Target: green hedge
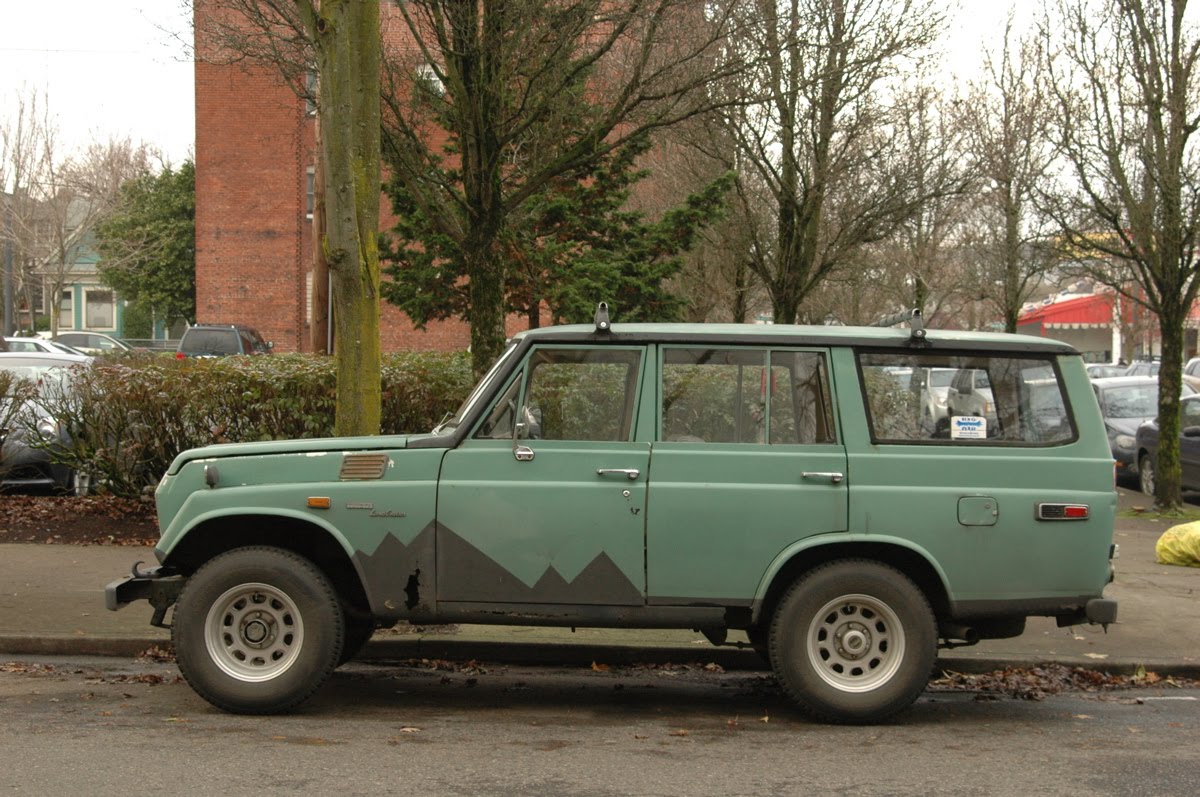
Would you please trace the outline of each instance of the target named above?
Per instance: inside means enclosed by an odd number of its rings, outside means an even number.
[[[45,400],[43,410],[71,433],[71,447],[55,457],[92,476],[92,482],[117,495],[135,495],[157,482],[174,457],[185,449],[211,444],[332,436],[335,407],[335,364],[331,357],[292,354],[263,357],[178,360],[160,355],[147,354],[116,358],[98,358],[91,368],[78,372],[69,393]],[[428,431],[463,401],[473,383],[469,357],[463,354],[405,353],[384,356],[382,432],[388,434]]]

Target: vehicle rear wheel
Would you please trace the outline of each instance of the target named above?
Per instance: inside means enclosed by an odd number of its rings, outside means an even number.
[[[265,714],[290,710],[308,698],[324,681],[337,664],[343,647],[344,621],[340,603],[329,579],[311,561],[283,549],[256,546],[232,550],[210,560],[188,579],[180,595],[173,618],[172,633],[178,665],[186,680],[200,696],[219,708],[236,713]]]
[[[911,705],[925,688],[936,656],[937,635],[935,619],[926,598],[911,580],[890,566],[863,560],[843,560],[826,564],[804,575],[788,591],[775,612],[770,635],[771,664],[785,692],[805,711],[819,720],[842,723],[871,723],[881,721]]]
[[[1147,453],[1143,453],[1140,458],[1139,463],[1139,486],[1142,493],[1152,496],[1155,496],[1155,484],[1154,457]]]

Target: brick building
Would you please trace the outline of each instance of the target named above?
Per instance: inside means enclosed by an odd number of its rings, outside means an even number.
[[[215,62],[201,37],[197,37],[195,73],[196,132],[196,321],[200,323],[243,323],[254,327],[280,351],[310,351],[312,231],[312,213],[316,114],[274,68]],[[464,350],[469,344],[469,327],[461,321],[432,322],[425,331],[416,330],[405,314],[385,302],[382,309],[381,332],[383,350]],[[205,3],[197,2],[195,30],[201,30]],[[385,200],[381,215],[381,230],[390,227]]]

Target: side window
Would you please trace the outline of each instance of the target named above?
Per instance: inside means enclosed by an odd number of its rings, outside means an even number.
[[[826,373],[822,354],[815,352],[768,351],[764,349],[718,349],[666,348],[663,352],[662,380],[661,439],[667,442],[744,443],[834,443],[833,428]]]
[[[873,439],[879,442],[939,442],[951,444],[1001,443],[1045,445],[1066,443],[1077,437],[1062,384],[1052,358],[998,354],[977,356],[934,355],[903,352],[860,353],[858,357]],[[926,376],[916,380],[898,380],[897,375],[906,371],[924,372]]]
[[[1200,401],[1184,401],[1183,405],[1181,428],[1200,426]]]
[[[547,349],[534,350],[529,360],[518,436],[551,440],[600,441],[624,441],[630,439],[641,355],[641,350],[599,349]]]

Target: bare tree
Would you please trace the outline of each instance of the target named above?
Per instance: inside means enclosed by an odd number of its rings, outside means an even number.
[[[43,182],[35,187],[40,195],[40,206],[35,218],[45,233],[44,248],[38,269],[44,278],[48,295],[56,302],[66,285],[72,280],[78,259],[93,247],[92,236],[96,225],[115,204],[121,183],[148,173],[150,154],[145,144],[136,144],[127,137],[92,143],[81,153],[66,156],[62,153],[56,137],[51,129],[43,141],[41,170]],[[57,335],[60,321],[59,313],[53,310],[50,314],[51,335]]]
[[[976,274],[973,282],[979,286],[981,296],[996,308],[1003,319],[1006,332],[1015,332],[1020,311],[1035,291],[1053,262],[1049,221],[1035,201],[1047,180],[1055,154],[1050,131],[1053,114],[1052,99],[1043,74],[1046,63],[1043,40],[1034,34],[1016,41],[1010,12],[998,52],[986,50],[983,76],[969,86],[962,116],[968,138],[973,171],[979,177],[977,215],[972,251]]]
[[[1200,237],[1200,156],[1194,136],[1200,122],[1197,66],[1200,41],[1187,18],[1188,0],[1058,0],[1055,19],[1048,20],[1043,34],[1053,58],[1046,60],[1055,103],[1055,134],[1071,177],[1056,186],[1058,199],[1048,205],[1062,235],[1063,250],[1129,299],[1149,307],[1158,318],[1163,358],[1159,378],[1159,449],[1154,469],[1156,502],[1163,509],[1180,506],[1180,400],[1184,325],[1200,288],[1196,258]]]
[[[381,402],[380,290],[378,239],[380,199],[380,96],[382,53],[380,0],[207,0],[197,8],[197,35],[212,58],[229,62],[242,60],[276,69],[286,83],[315,102],[318,118],[323,217],[318,228],[322,258],[332,278],[338,390],[335,429],[338,435],[378,434],[380,426]],[[315,93],[307,76],[318,75]]]
[[[46,99],[38,90],[21,91],[15,99],[15,113],[0,124],[0,188],[3,192],[3,217],[0,221],[0,236],[11,262],[11,272],[5,274],[5,313],[12,313],[16,296],[20,296],[25,307],[30,309],[30,326],[32,330],[35,286],[32,268],[41,246],[37,216],[39,201],[35,187],[44,182],[44,142],[47,136],[53,136],[52,119],[46,111]],[[15,314],[5,318],[5,334],[16,328]]]
[[[885,157],[893,143],[889,128],[896,120],[884,94],[900,70],[911,66],[935,39],[944,16],[936,6],[914,0],[756,0],[738,5],[742,16],[733,47],[743,60],[756,65],[731,90],[753,100],[729,115],[728,124],[737,141],[741,172],[753,172],[756,183],[766,188],[773,222],[759,230],[753,249],[753,269],[769,291],[777,323],[794,323],[807,296],[860,247],[887,238],[940,188],[927,185],[924,193],[904,161]],[[757,187],[743,186],[743,197],[749,202]]]
[[[740,67],[733,61],[717,61],[728,25],[721,3],[698,4],[689,0],[509,0],[502,1],[415,0],[396,4],[417,47],[410,60],[394,60],[392,88],[384,94],[391,108],[385,118],[387,159],[407,203],[461,254],[461,264],[453,264],[466,280],[446,279],[424,288],[427,292],[465,290],[449,304],[464,307],[470,327],[475,370],[483,370],[499,352],[505,339],[506,235],[532,198],[563,178],[581,178],[604,159],[650,135],[713,108],[715,99],[704,88]],[[446,145],[428,134],[435,128],[445,132]]]

